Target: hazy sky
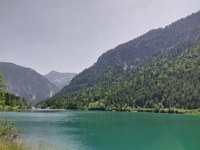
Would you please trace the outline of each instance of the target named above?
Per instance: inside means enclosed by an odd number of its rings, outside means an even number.
[[[132,39],[152,29],[165,26],[200,9],[200,0],[0,0],[0,61],[12,62],[26,67],[30,67],[43,74],[45,74],[52,70],[55,70],[63,72],[80,72],[84,69],[94,64],[99,56],[106,51]]]

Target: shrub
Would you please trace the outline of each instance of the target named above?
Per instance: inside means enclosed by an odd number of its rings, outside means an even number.
[[[8,141],[12,142],[18,138],[19,138],[19,135],[22,131],[22,129],[18,128],[14,125],[15,124],[6,120],[1,121],[0,119],[0,138],[3,139],[7,140]]]

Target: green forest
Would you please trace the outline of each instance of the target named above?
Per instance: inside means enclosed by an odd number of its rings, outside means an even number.
[[[165,50],[161,53],[159,57],[153,58],[149,63],[143,64],[133,69],[126,74],[117,78],[112,78],[107,84],[99,85],[101,84],[95,86],[60,98],[54,99],[50,99],[42,102],[37,105],[44,108],[49,107],[54,108],[77,109],[102,110],[135,111],[151,111],[158,112],[163,111],[172,112],[177,110],[175,109],[186,109],[191,110],[200,108],[200,56],[200,39],[195,42],[185,42],[178,45]]]
[[[198,12],[181,19],[163,28],[155,29],[148,32],[136,38],[118,46],[106,52],[99,57],[96,63],[90,67],[84,70],[73,78],[71,82],[51,98],[38,103],[36,107],[48,108],[78,109],[89,110],[140,111],[179,113],[177,112],[183,113],[187,111],[200,113],[200,46],[200,20],[199,22],[200,12]]]
[[[4,78],[2,74],[0,74],[0,110],[23,110],[28,108],[28,105],[26,100],[17,96],[16,96],[12,94],[7,93],[6,90],[6,84]]]

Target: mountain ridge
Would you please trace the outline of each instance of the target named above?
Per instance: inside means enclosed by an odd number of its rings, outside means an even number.
[[[46,77],[49,81],[55,85],[56,85],[59,90],[63,88],[65,86],[69,84],[72,79],[76,74],[77,73],[71,73],[67,72],[63,73],[65,72],[59,72],[54,70],[52,71],[51,71],[47,74],[43,76]]]
[[[14,64],[15,63],[5,62],[0,62],[0,70],[3,74],[6,82],[7,84],[7,92],[8,92],[17,96],[19,96],[26,99],[31,103],[33,104],[33,105],[41,100],[48,98],[52,96],[58,91],[55,85],[54,85],[48,80],[43,76],[31,68],[29,68]]]
[[[190,15],[185,18],[182,18],[175,22],[163,28],[154,29],[128,42],[121,44],[114,48],[104,53],[100,56],[95,64],[88,68],[84,70],[73,78],[69,85],[64,87],[60,92],[55,95],[55,98],[64,96],[81,90],[87,88],[89,88],[95,85],[100,84],[100,85],[105,84],[110,81],[113,76],[116,78],[126,73],[133,68],[139,65],[147,62],[158,55],[161,54],[164,49],[174,46],[182,42],[194,39],[199,37],[200,28],[199,26],[200,11],[197,12]]]
[[[116,110],[139,111],[141,108],[145,110],[158,112],[163,111],[171,112],[175,109],[196,109],[200,108],[200,98],[198,93],[200,92],[200,67],[200,10],[198,12],[181,19],[163,28],[152,30],[137,38],[126,43],[122,44],[111,50],[101,55],[94,65],[80,73],[71,81],[69,85],[65,87],[57,94],[51,98],[41,102],[37,106],[43,107],[60,108],[75,109]]]
[[[140,111],[171,112],[187,112],[182,109],[195,109],[199,112],[200,104],[200,97],[198,93],[200,92],[200,38],[193,41],[185,42],[166,50],[163,54],[147,63],[140,66],[131,70],[131,73],[123,77],[117,79],[110,84],[85,89],[79,92],[73,93],[69,95],[59,98],[50,99],[41,102],[36,106],[41,107],[62,108],[73,109],[106,110],[131,111]]]

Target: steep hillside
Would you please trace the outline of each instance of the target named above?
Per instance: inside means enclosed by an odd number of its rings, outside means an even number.
[[[134,108],[148,108],[153,109],[157,111],[168,108],[170,112],[170,108],[187,109],[195,109],[200,108],[200,39],[199,40],[190,42],[186,42],[172,48],[166,49],[164,53],[158,57],[146,64],[144,64],[134,69],[128,74],[125,76],[118,78],[110,84],[105,85],[101,86],[97,86],[83,90],[79,92],[60,98],[54,99],[50,99],[42,102],[37,106],[57,108],[82,109],[89,109],[112,110],[131,110]]]
[[[46,75],[45,76],[49,81],[55,85],[56,85],[59,90],[63,88],[65,86],[69,84],[72,79],[76,74],[74,73],[61,73],[56,71],[52,71],[50,72]]]
[[[54,85],[44,77],[32,69],[16,65],[12,63],[1,62],[0,65],[0,70],[4,76],[7,84],[7,92],[8,92],[17,96],[27,99],[30,103],[34,104],[40,101],[41,100],[46,99],[54,95],[57,90],[56,86]]]
[[[26,100],[11,94],[7,93],[6,94],[5,87],[6,86],[4,78],[2,74],[0,74],[0,110],[21,110],[28,109],[29,105],[28,105]]]
[[[131,69],[148,62],[153,58],[161,54],[163,50],[179,44],[186,41],[195,39],[199,37],[200,29],[200,12],[191,15],[183,19],[181,19],[164,28],[152,30],[145,34],[137,38],[126,43],[122,44],[111,50],[103,54],[94,65],[80,73],[74,78],[72,80],[69,85],[63,88],[55,97],[61,97],[81,90],[87,88],[92,87],[95,85],[101,85],[108,84],[108,82],[112,82],[113,79],[121,76],[125,74],[131,70]]]
[[[146,108],[178,108],[195,109],[200,107],[200,98],[198,93],[200,92],[200,67],[200,16],[200,12],[197,12],[166,27],[151,31],[133,40],[118,46],[114,49],[103,54],[93,66],[79,74],[71,81],[69,85],[63,88],[56,96],[51,99],[41,102],[38,106],[46,107],[61,108],[87,109],[120,110],[139,107]]]

